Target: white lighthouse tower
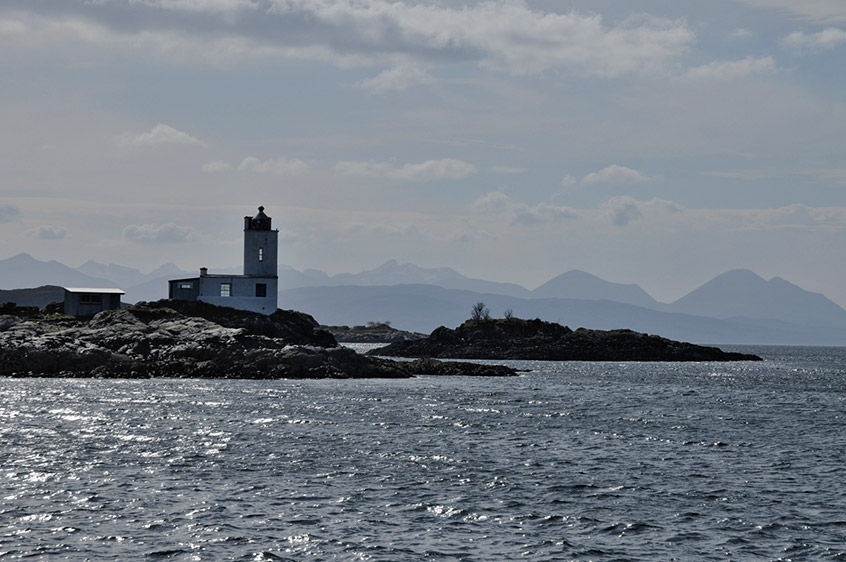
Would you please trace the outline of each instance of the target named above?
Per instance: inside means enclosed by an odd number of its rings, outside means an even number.
[[[244,217],[244,245],[243,272],[244,276],[276,278],[277,274],[278,230],[271,230],[271,218],[264,213],[264,206],[258,207],[259,213],[254,217]]]

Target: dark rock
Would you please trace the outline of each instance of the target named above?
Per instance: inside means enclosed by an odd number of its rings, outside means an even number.
[[[413,374],[422,375],[463,376],[513,376],[517,374],[517,370],[510,367],[499,365],[490,365],[452,361],[441,361],[427,357],[411,361],[403,364],[404,368]]]
[[[87,322],[55,314],[24,318],[10,315],[0,315],[0,376],[21,377],[66,377],[145,378],[153,377],[274,379],[279,378],[405,378],[427,369],[424,365],[412,370],[406,363],[361,355],[348,348],[343,348],[308,315],[292,311],[278,311],[269,316],[198,303],[160,301],[101,312]],[[466,368],[474,374],[485,374],[486,366],[471,365]],[[461,367],[457,365],[440,371],[445,374],[459,374]],[[489,368],[490,374],[500,374],[497,368]]]
[[[163,309],[173,310],[185,316],[200,317],[227,328],[242,328],[249,334],[283,339],[289,344],[315,345],[326,347],[337,347],[337,342],[330,333],[320,329],[318,322],[308,314],[295,311],[278,309],[269,316],[246,311],[213,305],[198,301],[187,301],[163,299],[152,303],[139,303],[134,309],[146,308],[151,311],[146,314],[160,314]]]
[[[566,326],[539,320],[510,319],[469,320],[454,330],[443,327],[436,328],[426,339],[393,343],[385,347],[373,350],[369,354],[383,356],[510,360],[531,360],[630,361],[718,361],[761,360],[759,356],[723,351],[717,348],[675,341],[660,337],[627,330],[591,330],[580,328],[574,331]]]
[[[373,324],[355,326],[351,327],[347,326],[321,326],[321,328],[332,334],[337,341],[349,343],[389,343],[426,338],[426,334],[423,334],[396,329],[385,323],[371,323]]]
[[[0,315],[7,315],[25,318],[28,318],[36,316],[40,313],[40,309],[36,306],[20,306],[13,302],[6,302],[0,305]]]
[[[46,305],[43,310],[43,314],[60,314],[58,315],[64,314],[64,301],[58,301],[56,302],[51,302]]]

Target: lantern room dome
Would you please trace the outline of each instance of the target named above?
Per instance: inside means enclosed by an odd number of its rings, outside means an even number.
[[[249,222],[249,230],[271,230],[271,218],[264,213],[264,209],[263,205],[258,207],[258,212]]]

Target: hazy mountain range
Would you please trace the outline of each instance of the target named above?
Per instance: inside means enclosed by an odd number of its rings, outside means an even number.
[[[279,307],[307,312],[324,324],[352,325],[375,321],[390,321],[395,327],[428,333],[439,325],[454,327],[469,317],[471,306],[482,300],[496,317],[508,311],[522,318],[540,318],[576,327],[607,329],[624,327],[673,338],[704,343],[846,345],[846,310],[821,294],[809,292],[778,277],[766,280],[747,270],[732,270],[714,278],[673,303],[659,303],[637,285],[614,283],[575,269],[562,274],[532,290],[519,285],[469,278],[450,268],[424,268],[391,260],[375,269],[354,274],[346,273],[331,276],[319,270],[299,271],[285,265],[279,268]],[[169,263],[145,275],[135,268],[89,261],[75,269],[54,261],[42,262],[25,253],[0,261],[0,302],[8,301],[4,290],[50,286],[120,287],[126,291],[126,303],[167,297],[167,279],[196,275]],[[212,269],[213,272],[239,273],[241,268]]]

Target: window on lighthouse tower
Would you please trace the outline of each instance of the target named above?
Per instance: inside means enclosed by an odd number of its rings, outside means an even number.
[[[264,250],[261,246],[259,249],[258,247],[258,261],[261,262],[263,261],[264,254]]]

